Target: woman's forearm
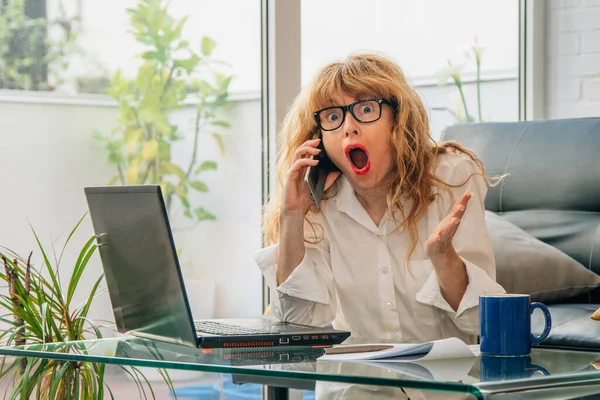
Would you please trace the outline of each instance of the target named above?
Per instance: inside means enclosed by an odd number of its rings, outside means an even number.
[[[280,228],[280,232],[278,254],[277,270],[276,274],[278,286],[285,281],[304,258],[305,250],[303,229],[304,223],[304,213],[301,211],[292,211],[292,212],[281,215],[279,220]]]
[[[436,273],[441,292],[443,296],[453,310],[457,310],[468,285],[469,281],[465,266],[459,255],[454,251],[449,254],[440,255],[431,259],[434,269]]]

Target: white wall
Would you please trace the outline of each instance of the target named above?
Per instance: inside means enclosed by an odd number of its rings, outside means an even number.
[[[87,209],[83,188],[89,185],[105,185],[114,174],[113,167],[107,164],[105,153],[92,138],[91,132],[94,128],[106,132],[111,128],[117,109],[108,101],[98,101],[84,106],[83,100],[61,99],[43,94],[33,99],[31,93],[0,92],[0,179],[2,186],[0,244],[25,255],[36,247],[28,222],[34,227],[45,244],[50,244],[50,237],[61,245],[72,227]],[[218,171],[207,173],[203,179],[211,189],[208,193],[196,196],[199,203],[218,217],[216,221],[204,222],[191,229],[188,221],[173,212],[172,220],[177,246],[183,248],[182,264],[185,278],[194,287],[204,287],[193,282],[199,280],[208,280],[216,283],[215,309],[204,317],[244,316],[260,314],[262,281],[258,268],[254,264],[251,255],[261,247],[260,221],[261,205],[261,138],[260,101],[236,101],[223,117],[232,123],[232,128],[224,131],[225,155],[220,157],[217,146],[210,137],[202,137],[200,159],[214,159],[219,163]],[[88,216],[65,255],[61,270],[63,278],[70,273],[78,250],[93,233]],[[84,296],[102,271],[96,254],[83,281],[80,296]],[[93,319],[113,319],[106,294],[97,301],[91,313]],[[191,120],[191,113],[183,110],[173,115],[173,120],[183,126]],[[182,159],[191,146],[183,142],[174,152],[174,157]],[[194,301],[211,302],[204,294],[193,293]],[[34,259],[39,265],[40,253],[36,250]],[[201,303],[197,309],[205,309]]]
[[[600,0],[553,0],[549,2],[546,17],[547,59],[546,82],[547,80],[546,118],[559,118],[600,116]]]

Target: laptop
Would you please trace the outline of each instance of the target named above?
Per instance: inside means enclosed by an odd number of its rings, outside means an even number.
[[[210,348],[265,347],[297,345],[321,346],[339,344],[350,336],[350,332],[328,328],[315,327],[281,322],[266,316],[251,318],[193,320],[161,188],[157,185],[131,185],[127,186],[89,187],[84,188],[118,332],[140,337],[197,347]]]

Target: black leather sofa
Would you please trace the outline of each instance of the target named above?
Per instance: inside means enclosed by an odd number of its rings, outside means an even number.
[[[544,242],[557,248],[596,273],[600,275],[600,117],[523,122],[477,123],[451,126],[445,129],[441,137],[442,141],[453,140],[474,151],[483,161],[487,173],[491,176],[510,174],[500,185],[489,189],[485,204],[486,209],[495,212]],[[600,321],[591,320],[590,316],[600,305],[600,288],[590,292],[549,305],[554,323],[549,338],[540,345],[547,346],[596,350],[600,350]],[[543,319],[534,317],[532,321],[532,330],[540,333]]]

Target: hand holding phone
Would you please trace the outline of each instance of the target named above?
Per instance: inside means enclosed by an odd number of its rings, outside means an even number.
[[[303,215],[307,211],[311,204],[311,199],[304,182],[306,169],[310,166],[316,166],[318,162],[310,157],[320,153],[320,150],[316,148],[319,144],[319,139],[310,139],[301,144],[295,151],[283,187],[281,207],[280,211],[282,215]]]
[[[305,174],[304,181],[312,201],[319,208],[325,190],[328,176],[333,172],[338,172],[339,170],[335,164],[330,159],[325,151],[322,140],[317,147],[322,151],[317,155],[312,155],[311,158],[319,160],[318,164],[313,166],[311,165],[308,166]]]

